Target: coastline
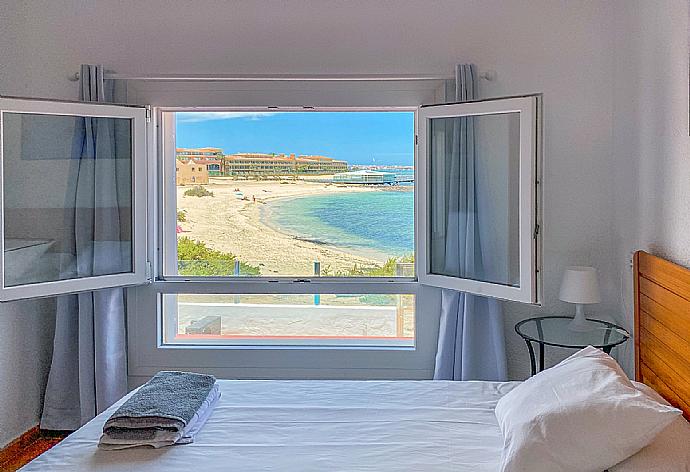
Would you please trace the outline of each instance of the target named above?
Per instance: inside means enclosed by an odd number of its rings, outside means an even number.
[[[228,178],[211,178],[209,184],[203,186],[214,193],[213,197],[184,196],[184,192],[192,186],[177,186],[178,210],[185,211],[186,221],[178,223],[182,230],[178,237],[185,236],[206,243],[207,247],[234,254],[240,261],[259,267],[263,275],[312,276],[314,260],[320,262],[322,271],[338,272],[350,269],[355,265],[369,267],[382,264],[386,259],[385,254],[375,254],[356,248],[349,249],[299,237],[283,230],[265,215],[267,203],[309,196],[343,193],[380,191],[380,188],[335,185],[317,180],[325,178],[321,175],[319,179],[310,179],[271,181],[235,180]],[[241,193],[245,200],[236,195],[236,188]]]
[[[352,256],[360,256],[380,264],[384,263],[392,256],[384,252],[369,248],[349,246],[341,243],[337,245],[314,238],[307,237],[296,233],[287,228],[281,226],[275,214],[278,211],[272,205],[277,202],[283,202],[301,199],[307,197],[329,195],[329,192],[323,192],[306,195],[284,196],[266,200],[265,204],[259,208],[259,222],[265,226],[289,238],[332,250],[348,254]],[[374,191],[379,189],[365,189],[364,192]]]

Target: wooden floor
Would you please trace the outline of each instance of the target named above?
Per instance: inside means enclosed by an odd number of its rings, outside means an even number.
[[[0,472],[14,472],[58,443],[68,435],[68,432],[54,431],[45,431],[34,428],[25,433],[19,438],[11,443],[0,451]]]

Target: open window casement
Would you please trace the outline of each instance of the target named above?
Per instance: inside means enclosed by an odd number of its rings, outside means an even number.
[[[10,98],[0,98],[0,204],[2,215],[0,230],[0,301],[49,296],[114,287],[143,284],[147,281],[146,266],[146,108],[92,103]]]
[[[535,304],[540,302],[538,260],[539,255],[538,178],[540,151],[540,96],[525,96],[421,107],[418,116],[418,212],[419,216],[418,253],[418,278],[423,284],[486,296]]]

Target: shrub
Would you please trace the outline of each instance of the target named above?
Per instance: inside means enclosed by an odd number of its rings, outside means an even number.
[[[192,188],[185,191],[184,194],[186,196],[193,196],[200,197],[209,196],[213,197],[214,196],[213,192],[207,190],[205,187],[201,186],[196,186]]]
[[[351,269],[341,270],[331,270],[330,266],[322,267],[321,274],[323,276],[352,277],[354,276],[367,277],[392,277],[396,276],[396,269],[397,263],[414,263],[414,255],[405,256],[389,258],[383,265],[363,266],[358,266],[356,263]]]
[[[177,221],[180,222],[185,222],[186,220],[186,211],[184,210],[178,210],[177,213]]]
[[[390,258],[381,266],[377,266],[372,268],[361,268],[358,273],[352,273],[351,275],[378,277],[396,276],[396,269],[397,263],[410,263],[414,262],[414,256],[413,255]],[[355,266],[352,271],[356,271],[357,267]]]
[[[233,254],[224,252],[209,248],[202,242],[185,237],[178,238],[178,273],[182,275],[205,276],[230,275],[234,275],[235,262],[236,258]],[[240,263],[240,275],[250,275],[255,276],[260,275],[260,268],[241,262]]]

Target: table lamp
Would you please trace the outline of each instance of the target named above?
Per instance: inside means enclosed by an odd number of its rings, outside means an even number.
[[[571,303],[576,305],[574,318],[568,327],[574,331],[587,331],[593,329],[593,324],[586,320],[584,310],[584,305],[596,303],[600,302],[600,295],[597,277],[597,272],[595,268],[582,266],[572,266],[565,269],[559,295],[560,300]]]

